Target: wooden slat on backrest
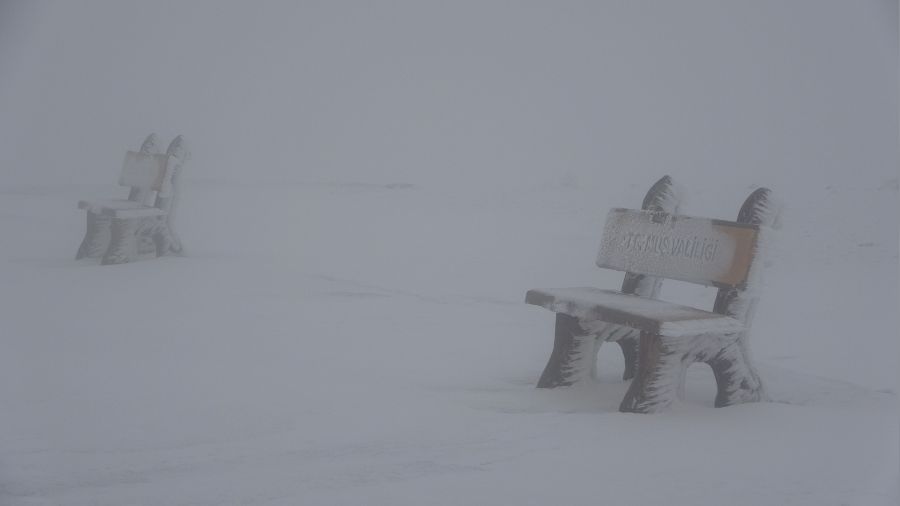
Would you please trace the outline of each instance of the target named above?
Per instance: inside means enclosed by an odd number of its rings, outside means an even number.
[[[151,154],[128,151],[124,160],[122,172],[119,179],[119,184],[122,186],[158,191],[162,189],[165,178],[168,156],[164,154]]]
[[[612,209],[608,215],[596,263],[600,267],[701,284],[722,287],[739,286],[747,280],[754,255],[759,230],[758,226],[720,220],[683,216],[657,212],[622,209]]]

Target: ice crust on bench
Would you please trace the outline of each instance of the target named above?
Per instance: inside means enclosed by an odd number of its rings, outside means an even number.
[[[558,313],[565,313],[586,322],[597,320],[626,326],[668,337],[679,337],[709,334],[731,335],[746,330],[740,321],[730,317],[689,307],[611,290],[606,290],[589,287],[575,288],[537,289],[528,291],[526,295],[526,303],[537,305]]]
[[[622,377],[625,381],[634,378],[638,367],[639,357],[639,331],[633,328],[612,323],[596,321],[585,322],[557,312],[553,350],[537,384],[538,388],[553,388],[570,385],[585,379],[597,377],[597,354],[601,345],[607,342],[615,342],[621,349],[625,365]],[[666,174],[653,184],[642,201],[641,209],[648,211],[677,214],[685,199],[685,189]],[[651,298],[658,298],[663,279],[638,273],[626,272],[621,287],[621,292]]]
[[[78,202],[78,208],[87,210],[98,213],[103,211],[105,209],[115,210],[132,209],[139,209],[147,206],[135,201],[120,199],[111,199],[107,200],[88,201],[84,200]]]
[[[151,154],[140,152],[127,151],[119,180],[119,185],[123,186],[143,188],[158,191],[162,189],[166,175],[168,160],[168,156],[164,154]]]
[[[170,144],[165,154],[159,153],[160,147],[158,136],[151,134],[145,139],[139,152],[127,151],[119,181],[121,185],[130,187],[128,199],[88,201],[80,201],[78,207],[86,210],[86,233],[75,259],[100,257],[103,265],[129,262],[134,260],[173,254],[181,254],[184,250],[181,242],[172,226],[179,196],[177,190],[180,173],[184,164],[190,155],[183,137],[179,135]]]
[[[608,215],[596,263],[600,267],[686,281],[705,285],[734,286],[742,284],[747,278],[757,237],[757,227],[749,224],[647,211],[624,209],[612,209]]]
[[[650,189],[640,210],[614,209],[609,214],[596,264],[600,267],[626,271],[621,292],[588,288],[537,289],[527,292],[525,301],[556,312],[553,351],[536,387],[553,388],[575,384],[596,366],[596,348],[603,342],[614,341],[621,345],[626,364],[623,380],[634,378],[618,409],[623,412],[650,413],[664,410],[680,397],[687,368],[694,362],[705,362],[712,368],[717,384],[715,407],[765,400],[764,386],[751,361],[747,342],[764,270],[781,217],[781,203],[768,188],[757,188],[743,203],[736,222],[686,216],[654,204],[676,202],[671,179],[666,175]],[[675,279],[719,287],[712,313],[656,300],[663,278]]]
[[[146,206],[137,208],[115,209],[103,209],[103,214],[116,218],[125,219],[133,219],[157,217],[161,217],[166,215],[165,211],[157,208]]]

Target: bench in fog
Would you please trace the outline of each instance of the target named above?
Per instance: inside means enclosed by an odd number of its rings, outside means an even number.
[[[101,264],[117,264],[182,252],[182,245],[173,227],[173,220],[178,198],[180,172],[189,155],[185,142],[181,136],[176,137],[169,145],[166,153],[161,153],[158,138],[154,133],[146,138],[140,150],[127,152],[119,180],[119,185],[130,187],[128,199],[89,201],[79,201],[78,208],[86,210],[87,222],[86,233],[75,259],[101,257]]]
[[[778,225],[780,209],[768,188],[757,189],[745,201],[735,222],[679,215],[680,193],[667,175],[655,184],[645,197],[641,210],[612,209],[608,216],[596,262],[599,267],[626,272],[621,291],[588,287],[529,290],[525,301],[556,312],[555,337],[552,354],[538,383],[539,389],[570,385],[594,372],[598,347],[605,340],[619,343],[626,362],[624,379],[633,379],[619,411],[647,413],[665,409],[682,393],[687,367],[697,361],[711,365],[718,387],[716,407],[761,400],[764,396],[761,381],[749,358],[746,341],[756,301],[765,231]],[[718,287],[717,296],[712,311],[680,305],[658,299],[663,278]]]

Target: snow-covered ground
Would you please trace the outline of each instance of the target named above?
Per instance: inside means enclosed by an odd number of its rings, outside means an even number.
[[[11,240],[2,245],[4,352],[0,358],[2,503],[10,505],[237,504],[743,504],[891,504],[897,500],[897,237],[891,230],[897,206],[896,180],[868,181],[840,189],[801,184],[781,189],[788,203],[782,242],[770,271],[751,342],[773,402],[713,409],[714,383],[706,365],[691,367],[685,401],[665,415],[630,415],[616,412],[625,387],[617,346],[602,350],[600,382],[551,392],[533,389],[552,343],[553,314],[523,303],[524,291],[535,286],[618,285],[621,274],[602,272],[591,265],[606,208],[638,204],[651,178],[616,188],[516,188],[503,192],[450,192],[424,186],[310,183],[253,186],[189,179],[179,223],[190,256],[107,267],[72,259],[84,226],[75,200],[123,191],[110,185],[74,187],[5,187],[0,194],[0,227]],[[695,192],[687,211],[729,218],[751,187]],[[690,303],[710,305],[713,291],[670,282],[663,295]]]
[[[0,506],[315,505],[705,505],[881,506],[898,502],[898,401],[898,18],[896,2],[824,0],[606,2],[495,0],[357,2],[180,0],[0,0]],[[713,409],[714,380],[705,364],[690,367],[684,401],[659,415],[620,414],[616,409],[627,387],[617,345],[602,347],[598,381],[552,392],[533,388],[552,348],[553,315],[522,300],[530,288],[574,286],[619,287],[622,275],[593,266],[604,218],[610,207],[637,207],[648,187],[666,172],[687,189],[686,214],[733,219],[743,199],[758,185],[771,186],[785,201],[784,227],[773,253],[750,344],[772,402]],[[193,148],[176,223],[188,255],[116,266],[73,260],[85,227],[77,200],[124,196],[114,182],[123,156],[153,130],[167,141],[183,133]],[[714,290],[667,281],[663,297],[711,308]]]

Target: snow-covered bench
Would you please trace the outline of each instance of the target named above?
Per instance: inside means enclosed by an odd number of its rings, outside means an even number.
[[[642,210],[612,209],[608,216],[596,262],[599,267],[627,272],[621,291],[586,288],[538,289],[527,291],[526,302],[556,312],[554,349],[538,384],[539,389],[569,385],[593,372],[598,346],[604,341],[619,342],[626,359],[625,379],[635,378],[620,406],[620,411],[648,413],[667,408],[683,390],[685,371],[692,362],[703,361],[712,367],[718,387],[716,407],[761,400],[764,396],[761,380],[749,360],[746,340],[756,302],[764,237],[768,229],[779,225],[780,208],[769,189],[761,188],[753,192],[744,203],[735,222],[678,215],[680,193],[667,175],[655,184],[647,194]],[[675,279],[719,288],[712,312],[657,300],[662,279]]]
[[[178,195],[178,186],[180,172],[189,155],[184,139],[180,135],[170,143],[165,154],[160,153],[160,145],[156,134],[151,134],[146,139],[138,152],[127,151],[119,181],[119,185],[130,187],[128,199],[92,201],[79,201],[78,207],[87,211],[87,231],[75,259],[102,257],[101,264],[115,264],[182,252],[182,245],[172,226]]]

